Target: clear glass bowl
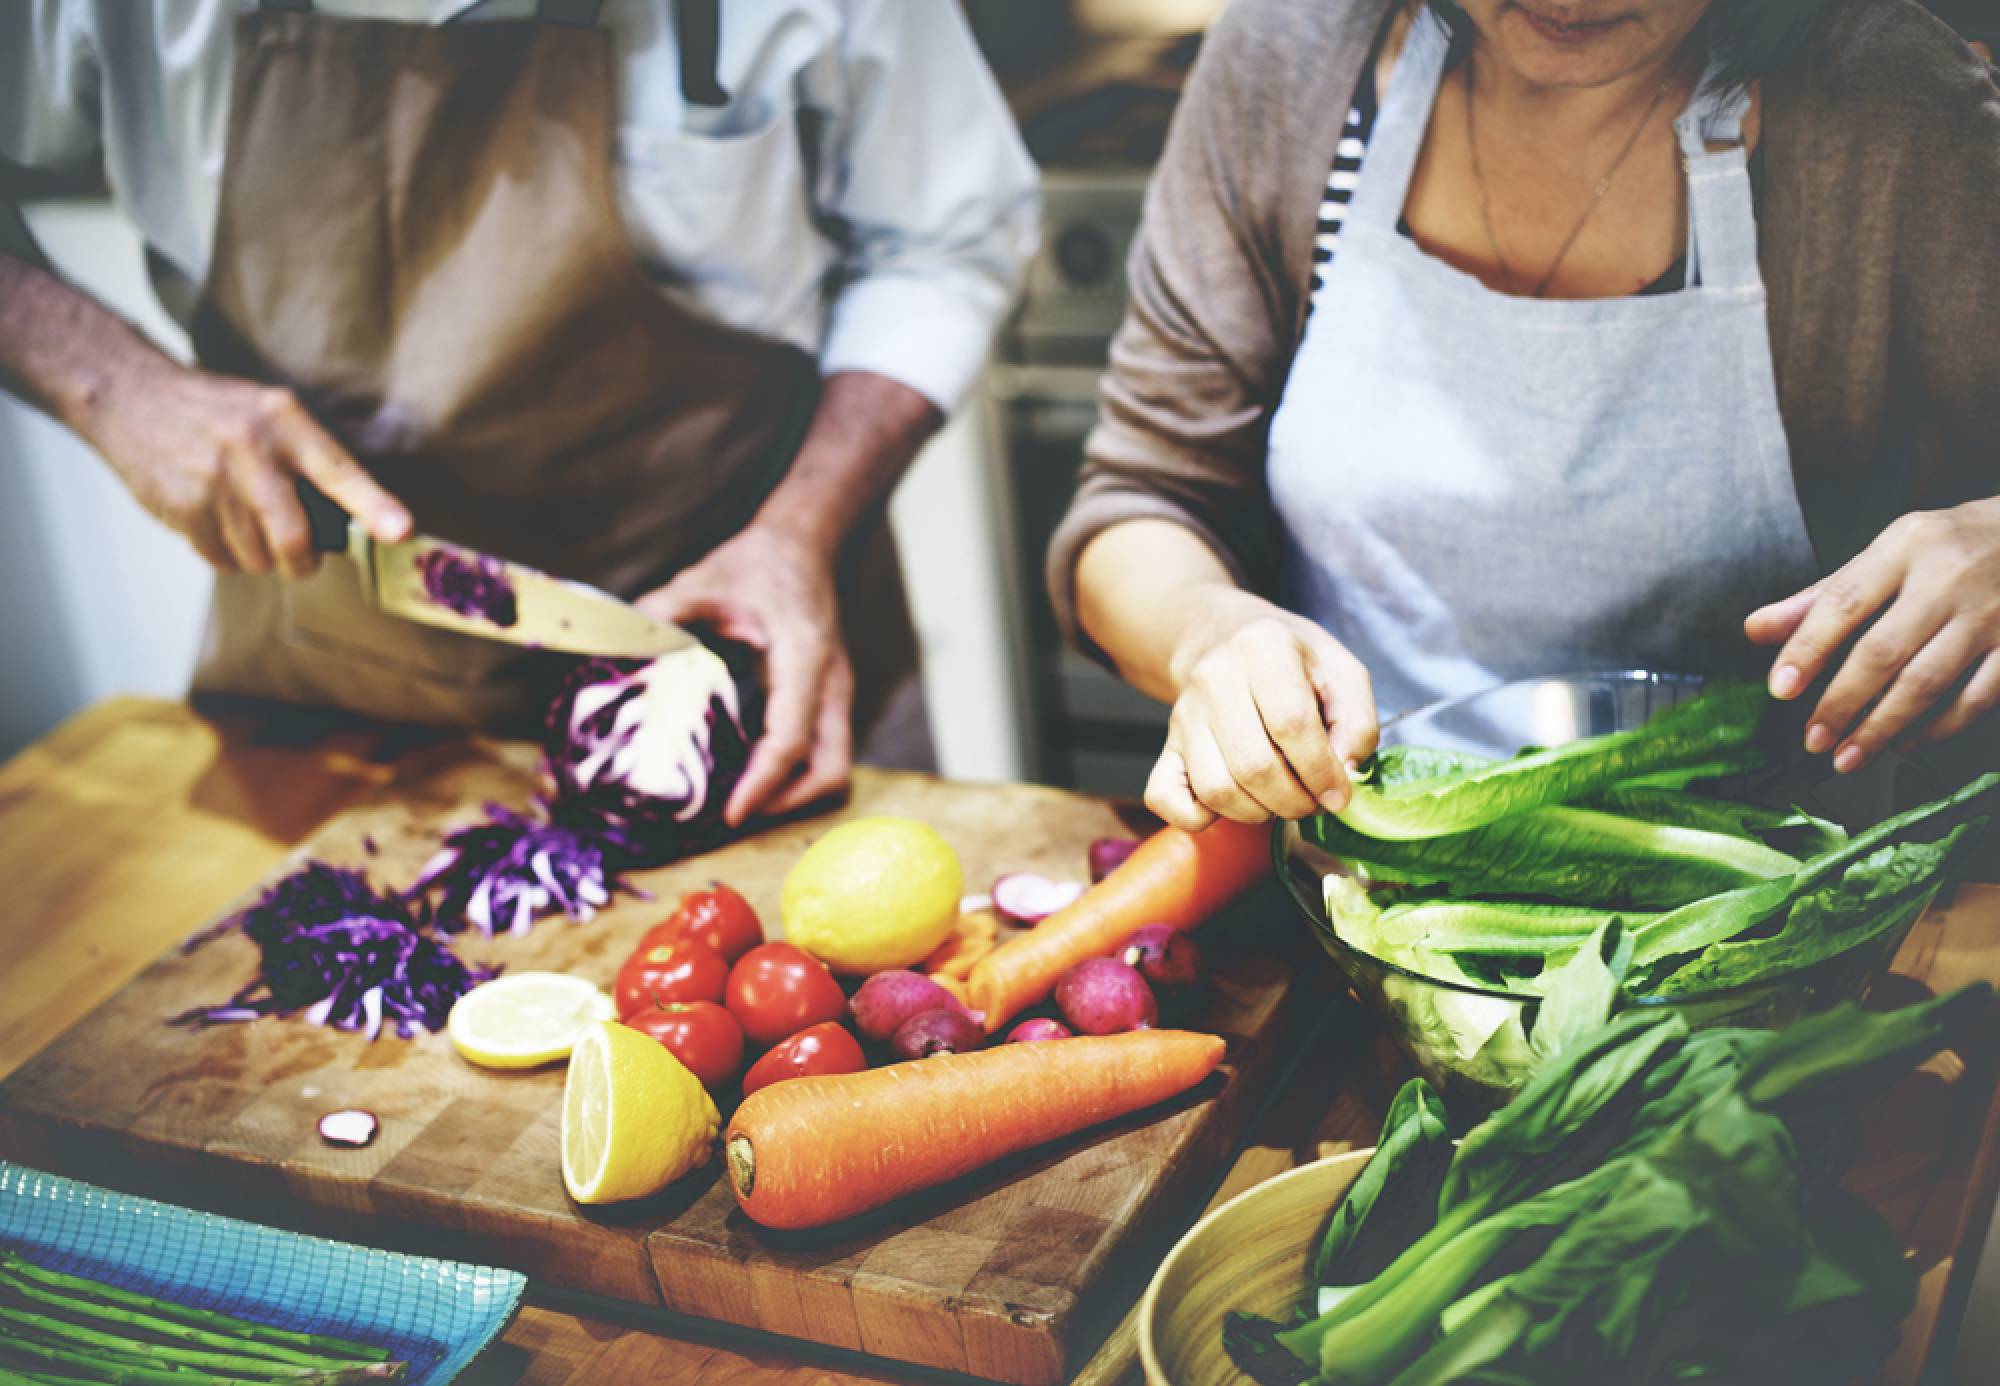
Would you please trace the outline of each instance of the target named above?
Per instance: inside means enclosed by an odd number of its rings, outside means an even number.
[[[1296,823],[1285,822],[1274,832],[1273,847],[1279,876],[1311,926],[1315,937],[1420,1073],[1453,1104],[1494,1105],[1523,1085],[1535,1061],[1528,1042],[1538,1011],[1539,999],[1429,978],[1357,950],[1337,938],[1325,911],[1323,878],[1347,870],[1337,857],[1303,838]],[[1495,756],[1638,727],[1656,712],[1700,691],[1699,677],[1633,670],[1523,680],[1413,711],[1383,725],[1381,743],[1438,746]],[[1626,1004],[1672,1009],[1694,1027],[1729,1025],[1771,1029],[1865,992],[1882,976],[1931,897],[1925,895],[1892,926],[1841,954],[1809,966],[1733,988],[1677,997],[1633,999]],[[1796,804],[1852,827],[1877,820],[1905,800],[1935,788],[1909,782],[1922,774],[1907,763],[1887,757],[1861,775],[1831,778],[1799,763],[1761,776],[1739,790],[1747,798]]]

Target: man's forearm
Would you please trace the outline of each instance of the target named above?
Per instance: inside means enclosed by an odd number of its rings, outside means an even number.
[[[894,487],[921,447],[942,423],[942,414],[923,394],[883,375],[850,370],[827,377],[805,437],[785,477],[760,508],[752,523],[784,533],[831,561],[860,517]]]
[[[0,383],[88,438],[92,421],[105,398],[125,383],[174,364],[128,322],[50,272],[0,252]]]

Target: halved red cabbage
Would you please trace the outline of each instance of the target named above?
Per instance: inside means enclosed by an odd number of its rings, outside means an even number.
[[[259,975],[226,1003],[190,1009],[168,1023],[204,1026],[304,1010],[308,1021],[376,1037],[387,1018],[402,1037],[411,1038],[418,1028],[441,1030],[456,999],[498,971],[467,966],[447,945],[427,932],[428,916],[402,898],[378,894],[361,873],[314,861],[269,887],[254,904],[185,942],[184,954],[237,928],[259,945],[262,957]]]
[[[505,574],[503,565],[488,556],[463,553],[441,545],[426,551],[415,560],[428,595],[438,604],[468,618],[481,619],[501,627],[513,626],[519,618],[516,594]]]
[[[570,674],[547,719],[546,762],[555,787],[554,802],[567,822],[594,823],[615,834],[633,854],[633,865],[655,865],[709,848],[727,835],[722,815],[730,793],[748,763],[758,709],[739,694],[739,680],[730,660],[706,646],[694,646],[647,661],[599,659],[586,662]]]
[[[621,873],[636,859],[633,844],[618,830],[596,822],[564,822],[549,801],[537,799],[531,816],[519,814],[497,803],[486,804],[486,822],[451,832],[406,893],[411,900],[435,894],[436,922],[447,933],[474,927],[489,938],[501,930],[513,935],[526,934],[535,919],[559,910],[574,922],[588,922],[617,889],[644,896],[623,881]]]

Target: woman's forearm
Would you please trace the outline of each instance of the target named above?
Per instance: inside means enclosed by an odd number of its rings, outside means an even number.
[[[1075,586],[1079,626],[1108,655],[1126,680],[1151,697],[1170,703],[1177,697],[1194,662],[1234,625],[1269,610],[1267,603],[1242,589],[1211,548],[1187,528],[1164,519],[1135,519],[1111,526],[1093,538],[1078,557]]]

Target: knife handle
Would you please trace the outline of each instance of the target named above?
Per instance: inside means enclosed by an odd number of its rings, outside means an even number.
[[[306,515],[313,549],[323,553],[345,553],[349,546],[350,514],[303,477],[295,477],[295,485]]]

